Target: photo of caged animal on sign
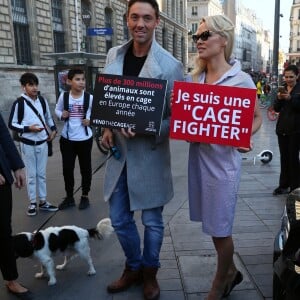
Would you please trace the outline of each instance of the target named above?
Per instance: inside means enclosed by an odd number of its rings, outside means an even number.
[[[35,274],[35,278],[42,278],[48,275],[49,277],[48,285],[52,285],[56,284],[55,268],[53,259],[54,255],[59,254],[65,255],[63,264],[55,266],[57,270],[63,270],[72,259],[79,256],[88,263],[89,268],[87,274],[90,276],[96,274],[90,252],[89,238],[95,238],[102,240],[110,236],[114,231],[109,218],[104,218],[97,224],[96,228],[86,229],[73,225],[57,227],[50,227],[40,230],[36,233],[24,232],[19,233],[13,236],[14,249],[16,257],[36,257],[41,264],[41,272]],[[45,267],[47,274],[43,271]]]

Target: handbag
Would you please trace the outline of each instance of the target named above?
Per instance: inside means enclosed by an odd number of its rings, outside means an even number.
[[[11,130],[11,134],[12,138],[14,141],[19,142],[21,141],[21,138],[19,134],[16,130]]]
[[[53,146],[52,139],[51,141],[47,141],[48,149],[48,157],[52,156],[53,154]]]

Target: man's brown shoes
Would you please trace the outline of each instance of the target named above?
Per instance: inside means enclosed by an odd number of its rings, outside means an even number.
[[[145,267],[142,269],[136,270],[132,270],[126,265],[121,277],[107,286],[107,291],[110,293],[117,293],[123,291],[127,289],[133,285],[140,285],[143,281],[143,291],[145,300],[157,300],[160,295],[160,290],[159,285],[156,278],[158,268],[150,267]]]
[[[143,270],[143,281],[144,285],[143,287],[144,299],[147,300],[156,300],[159,298],[160,294],[160,288],[156,278],[156,273],[157,275],[158,268],[152,267],[144,267]]]
[[[126,266],[121,277],[107,286],[107,291],[110,293],[117,293],[123,291],[127,289],[131,286],[135,284],[141,284],[143,280],[142,274],[142,270],[132,270],[127,266]]]

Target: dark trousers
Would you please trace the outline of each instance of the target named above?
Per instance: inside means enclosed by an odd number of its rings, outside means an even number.
[[[87,196],[90,190],[92,176],[91,161],[91,153],[93,141],[93,137],[87,140],[81,141],[71,141],[62,137],[60,139],[60,150],[62,155],[63,173],[65,185],[65,190],[68,197],[72,197],[74,190],[74,176],[75,160],[78,155],[79,167],[80,165],[81,180],[82,194]]]
[[[280,155],[281,171],[280,173],[279,186],[283,188],[288,188],[289,186],[291,190],[300,187],[300,163],[299,159],[300,141],[300,134],[295,134],[291,135],[278,135],[278,140]]]
[[[12,206],[12,193],[10,185],[0,185],[0,245],[1,243],[0,250],[0,269],[4,280],[9,281],[17,279],[18,275],[15,256],[14,253],[12,238],[11,236],[12,232],[11,224]]]

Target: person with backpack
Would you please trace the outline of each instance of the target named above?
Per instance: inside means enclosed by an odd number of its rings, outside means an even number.
[[[18,132],[20,137],[20,148],[26,171],[28,197],[30,202],[27,212],[28,217],[37,215],[37,193],[39,198],[39,210],[53,212],[59,209],[46,200],[47,195],[46,182],[46,171],[48,156],[48,146],[47,141],[51,141],[55,138],[57,131],[56,126],[51,115],[48,103],[43,97],[39,95],[39,88],[38,90],[39,80],[35,74],[27,72],[20,77],[20,82],[24,92],[19,98],[14,101],[9,117],[8,126],[10,129]]]
[[[63,173],[65,186],[66,196],[59,206],[59,209],[65,209],[69,207],[75,206],[75,200],[73,195],[74,191],[74,170],[76,157],[78,157],[81,175],[81,185],[82,193],[79,205],[78,207],[80,210],[85,209],[90,205],[88,194],[90,190],[92,176],[91,159],[91,153],[93,141],[93,136],[91,128],[89,127],[93,96],[84,91],[86,83],[84,71],[81,69],[71,69],[68,73],[67,82],[70,87],[70,92],[64,92],[60,94],[55,110],[56,116],[61,120],[65,121],[60,140],[60,149],[62,156]]]

